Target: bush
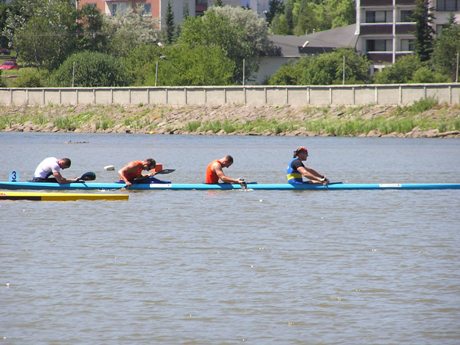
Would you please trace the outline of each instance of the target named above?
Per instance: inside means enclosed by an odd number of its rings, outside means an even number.
[[[120,86],[125,86],[130,84],[130,79],[124,67],[118,59],[106,54],[95,52],[82,52],[71,55],[52,75],[53,84],[57,86],[72,86],[72,81],[74,86],[85,87]],[[73,80],[73,71],[75,65],[75,74]]]
[[[12,83],[14,87],[26,87],[30,88],[37,87],[42,87],[47,86],[49,77],[48,73],[44,71],[41,71],[35,68],[23,68],[18,71],[18,76]]]

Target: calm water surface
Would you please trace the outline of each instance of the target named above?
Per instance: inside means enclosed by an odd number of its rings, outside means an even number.
[[[130,192],[129,202],[80,201],[72,202],[36,202],[4,201],[0,203],[0,344],[304,344],[460,344],[460,190],[441,191],[355,191],[321,192],[232,191],[216,192],[194,191],[156,191]],[[152,156],[176,173],[164,176],[176,182],[202,182],[206,163],[231,152],[236,161],[228,171],[229,175],[267,183],[284,183],[284,170],[295,146],[304,145],[310,148],[309,164],[335,181],[360,182],[460,182],[460,140],[410,139],[163,136],[135,135],[40,134],[0,133],[0,179],[5,180],[12,169],[20,170],[22,179],[29,179],[41,159],[50,155],[71,157],[74,165],[63,173],[71,178],[89,170],[97,172],[99,181],[114,181],[117,173],[104,171],[103,166],[112,164],[119,168],[128,161]]]

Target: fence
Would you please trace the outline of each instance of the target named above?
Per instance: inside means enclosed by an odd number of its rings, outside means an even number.
[[[406,105],[423,98],[431,97],[436,99],[441,103],[460,104],[460,84],[456,83],[442,84],[413,84],[367,85],[301,86],[239,86],[175,87],[109,87],[87,88],[6,88],[0,89],[0,105],[46,105],[50,104],[65,105],[92,104],[108,105],[112,104],[123,105],[155,104],[162,105],[213,105],[232,104],[258,106],[270,105],[277,106],[285,105],[298,106],[326,106],[375,104],[382,105]]]

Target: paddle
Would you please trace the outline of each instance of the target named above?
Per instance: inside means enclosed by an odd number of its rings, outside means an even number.
[[[160,171],[155,174],[155,175],[160,174],[169,174],[175,171],[175,169],[164,169]]]
[[[76,182],[92,181],[96,179],[96,174],[93,172],[86,172],[76,179],[75,182]]]

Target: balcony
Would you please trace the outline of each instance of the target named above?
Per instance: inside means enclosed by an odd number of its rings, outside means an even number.
[[[367,54],[368,59],[372,61],[374,63],[393,63],[393,52],[391,51],[368,51]],[[413,52],[409,51],[397,51],[396,53],[395,51],[395,56],[396,60],[401,57],[404,56],[413,54]]]
[[[361,7],[366,6],[388,6],[392,7],[393,3],[393,1],[391,0],[361,0]]]
[[[368,6],[386,6],[393,7],[393,0],[361,0],[361,7]],[[416,0],[396,0],[396,5],[414,5],[416,4]]]
[[[384,51],[386,52],[380,51],[368,51],[367,54],[368,59],[374,63],[392,63],[393,61],[393,55],[392,51]]]
[[[371,23],[367,23],[365,24],[361,23],[360,28],[360,35],[389,35],[393,34],[392,23],[375,23],[377,24]]]
[[[406,34],[415,34],[416,30],[416,24],[414,23],[410,23],[398,24],[400,23],[396,24],[396,33],[397,35]]]

